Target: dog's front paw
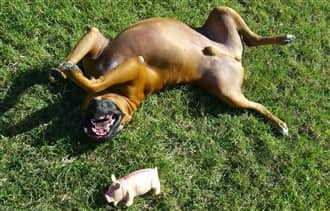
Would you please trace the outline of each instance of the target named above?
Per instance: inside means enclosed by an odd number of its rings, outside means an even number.
[[[65,62],[64,62],[59,65],[59,67],[61,70],[69,72],[73,70],[76,65],[69,61]]]
[[[74,72],[82,73],[81,69],[75,64],[69,61],[68,61],[66,62],[65,62],[61,64],[60,64],[58,68],[64,72],[65,73],[69,75]]]
[[[66,74],[61,70],[58,68],[51,68],[48,72],[48,78],[51,84],[55,84],[59,83],[63,81],[67,78]]]
[[[286,44],[290,43],[296,39],[296,37],[294,35],[288,34],[287,33],[286,38],[284,41],[284,44]]]

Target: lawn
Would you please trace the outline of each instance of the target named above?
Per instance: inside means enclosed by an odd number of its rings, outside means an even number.
[[[160,195],[155,197],[151,194],[136,198],[131,210],[151,209],[162,210],[228,210],[251,209],[304,210],[330,210],[330,55],[330,6],[327,0],[287,1],[232,0],[214,1],[182,0],[86,1],[0,0],[0,206],[0,210],[104,210],[114,208],[105,202],[103,194],[111,180],[111,172],[121,177],[137,169],[158,166],[162,191]],[[47,70],[60,63],[76,42],[91,26],[98,27],[107,37],[113,37],[123,29],[141,19],[156,16],[177,18],[193,26],[200,26],[215,5],[227,5],[238,11],[253,30],[262,35],[282,33],[294,34],[297,38],[292,44],[285,46],[269,46],[246,49],[244,53],[245,78],[244,92],[247,97],[265,105],[288,124],[290,135],[286,137],[278,135],[263,118],[252,112],[233,109],[196,88],[186,85],[172,87],[148,97],[135,114],[133,121],[110,142],[95,145],[87,141],[80,129],[80,106],[82,91],[69,82],[58,93],[48,85]],[[122,203],[119,208],[124,209]]]

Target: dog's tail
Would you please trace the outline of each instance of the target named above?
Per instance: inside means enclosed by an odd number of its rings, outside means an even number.
[[[248,26],[240,15],[234,10],[228,7],[224,7],[220,6],[221,7],[216,7],[215,11],[216,10],[221,13],[225,13],[229,15],[234,21],[236,25],[236,27],[238,31],[241,35],[246,45],[250,46],[254,46],[272,44],[285,44],[289,43],[295,39],[295,36],[289,34],[285,35],[265,36],[261,36],[252,31]]]

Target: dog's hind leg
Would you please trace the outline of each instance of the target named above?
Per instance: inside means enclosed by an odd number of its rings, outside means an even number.
[[[205,23],[202,28],[207,34],[208,32],[212,38],[216,41],[226,44],[235,48],[236,45],[238,45],[237,38],[239,34],[242,35],[244,42],[249,46],[254,46],[272,44],[285,44],[289,43],[295,39],[295,36],[290,34],[286,35],[264,36],[261,36],[251,31],[241,16],[234,10],[228,7],[219,6],[213,9]]]
[[[229,91],[221,94],[221,99],[222,99],[226,102],[233,107],[241,109],[249,109],[253,110],[257,112],[266,118],[282,135],[288,135],[288,129],[286,123],[281,120],[269,111],[266,107],[259,103],[248,100],[241,92],[242,91],[232,91],[234,92]]]
[[[219,62],[216,58],[211,61],[212,65],[204,72],[202,77],[197,83],[200,87],[204,89],[231,106],[235,108],[244,109],[250,109],[256,111],[267,119],[280,133],[284,135],[288,135],[288,129],[285,123],[269,111],[266,107],[259,103],[248,100],[242,93],[241,87],[243,80],[243,68],[239,62],[237,62],[230,58],[220,60]]]

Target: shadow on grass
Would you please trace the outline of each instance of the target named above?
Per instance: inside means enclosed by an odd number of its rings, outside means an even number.
[[[27,89],[32,86],[36,84],[45,84],[47,83],[45,75],[45,73],[41,72],[36,69],[34,70],[22,73],[21,75],[16,78],[15,79],[12,86],[6,94],[4,98],[4,99],[1,100],[0,105],[0,113],[3,114],[5,113],[12,107],[16,104],[21,94]]]
[[[28,132],[40,125],[47,125],[46,129],[41,136],[36,135],[33,145],[36,146],[46,144],[52,145],[62,138],[69,140],[68,147],[68,151],[75,153],[80,153],[88,148],[92,150],[97,145],[82,134],[80,115],[80,107],[82,91],[70,82],[67,82],[61,90],[57,90],[49,84],[46,71],[41,71],[47,68],[37,68],[23,73],[14,79],[14,83],[0,103],[0,108],[1,116],[6,116],[6,112],[17,105],[20,97],[28,88],[38,84],[53,91],[59,91],[60,94],[53,96],[55,99],[46,107],[30,113],[25,119],[18,123],[1,127],[0,134],[9,137]],[[242,110],[232,108],[226,104],[200,89],[186,84],[184,88],[188,97],[189,109],[190,116],[195,117],[199,117],[202,113],[207,115],[216,116],[223,113],[229,113],[232,115],[240,115]]]
[[[89,199],[90,205],[93,210],[100,209],[112,210],[117,209],[121,210],[122,209],[127,209],[126,204],[125,206],[125,201],[120,201],[116,207],[115,207],[113,203],[108,203],[105,198],[104,195],[107,191],[109,187],[109,185],[105,186],[99,186],[95,189],[100,190],[95,192],[94,193]],[[148,207],[148,204],[153,205],[157,208],[158,207],[166,207],[167,205],[165,202],[164,194],[162,193],[159,195],[154,195],[154,194],[153,190],[137,197],[140,198],[146,203],[146,207]],[[134,208],[134,203],[137,203],[135,202],[134,201],[133,206]],[[137,198],[135,198],[136,202]]]
[[[239,115],[244,111],[230,107],[229,105],[220,100],[203,90],[197,87],[192,86],[188,86],[189,90],[187,92],[188,97],[189,101],[189,112],[191,116],[196,117],[200,117],[201,113],[209,115],[216,117],[220,114],[226,113],[230,113],[232,115]]]
[[[70,82],[66,83],[61,89],[56,89],[49,84],[46,69],[48,68],[38,68],[23,73],[16,78],[15,77],[13,84],[5,96],[0,103],[1,124],[6,126],[0,128],[0,134],[7,137],[13,137],[20,134],[29,133],[35,128],[41,125],[46,125],[46,129],[39,135],[30,134],[34,139],[31,144],[32,146],[39,147],[43,145],[52,145],[64,138],[65,149],[74,155],[83,153],[84,152],[95,148],[96,144],[89,140],[82,134],[80,116],[80,105],[82,97],[81,91]],[[49,106],[43,108],[32,112],[26,116],[23,120],[15,124],[11,124],[6,113],[11,109],[16,107],[21,97],[25,91],[35,85],[42,85],[45,89],[49,89],[53,92],[58,92],[56,95],[50,96],[55,99],[49,102]],[[7,118],[6,122],[10,124],[3,122],[5,118]],[[32,108],[31,110],[36,110]]]
[[[249,109],[242,109],[234,108],[230,106],[224,102],[218,99],[205,91],[200,89],[196,87],[188,87],[191,89],[187,93],[189,97],[189,113],[194,117],[199,117],[202,113],[216,117],[221,114],[229,114],[234,117],[235,116],[239,116],[248,111],[248,112],[256,117],[261,123],[270,124],[270,123],[267,119],[257,112],[253,110]],[[273,127],[272,135],[276,137],[282,137],[282,135]],[[251,135],[245,131],[249,131],[244,129],[244,134],[245,132],[247,136]],[[246,127],[250,127],[247,124]]]

